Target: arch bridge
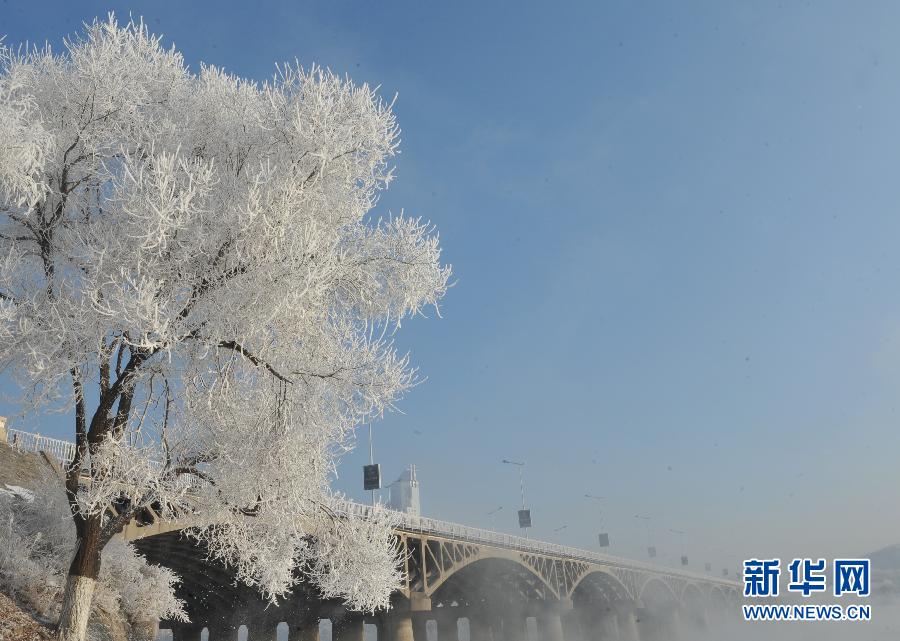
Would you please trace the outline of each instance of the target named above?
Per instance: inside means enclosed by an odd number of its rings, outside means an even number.
[[[161,627],[171,629],[174,641],[237,641],[239,635],[249,641],[273,641],[286,624],[289,640],[319,641],[322,620],[331,621],[333,641],[363,641],[365,625],[374,625],[378,641],[435,641],[468,641],[661,641],[713,625],[740,596],[738,583],[706,575],[409,514],[398,514],[397,532],[405,564],[404,583],[387,611],[367,615],[346,610],[340,602],[322,599],[304,583],[276,607],[264,603],[255,590],[238,584],[230,571],[209,561],[205,551],[182,533],[188,524],[164,521],[150,509],[128,523],[121,534],[153,562],[170,567],[183,578],[177,593],[186,603],[191,623],[161,622]],[[16,449],[41,453],[48,463],[65,463],[70,444],[9,429],[6,441]],[[335,512],[366,519],[371,507],[353,502],[336,502]]]

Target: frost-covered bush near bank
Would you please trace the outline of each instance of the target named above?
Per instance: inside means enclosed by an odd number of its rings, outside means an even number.
[[[284,65],[268,83],[249,82],[206,64],[193,74],[175,49],[168,49],[139,22],[121,26],[112,18],[89,25],[59,53],[44,49],[0,52],[0,365],[21,383],[25,410],[65,409],[74,413],[75,460],[67,471],[67,501],[79,542],[67,573],[60,624],[63,639],[82,641],[90,602],[105,564],[99,553],[137,511],[154,504],[166,519],[190,518],[193,536],[272,602],[305,577],[358,610],[386,606],[400,579],[388,523],[332,518],[330,481],[338,457],[352,445],[356,426],[379,418],[416,380],[407,356],[396,352],[391,338],[403,319],[437,305],[446,290],[451,269],[441,263],[437,236],[428,224],[401,215],[375,221],[370,212],[392,179],[399,132],[392,110],[373,90],[321,69]],[[348,540],[361,546],[351,561],[334,555]]]
[[[51,619],[57,616],[70,562],[74,554],[77,540],[65,493],[57,480],[47,477],[31,494],[0,491],[0,585],[42,615]],[[105,547],[93,605],[111,612],[122,612],[131,622],[166,618],[186,621],[183,605],[174,595],[178,577],[167,568],[151,564],[128,543],[115,538]]]
[[[118,539],[112,539],[104,549],[97,594],[95,598],[111,612],[116,605],[132,621],[138,622],[159,619],[187,621],[182,602],[175,595],[175,587],[180,578],[168,568],[150,563],[129,543]]]

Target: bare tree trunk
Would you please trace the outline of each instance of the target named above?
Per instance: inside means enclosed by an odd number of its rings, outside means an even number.
[[[63,641],[85,641],[94,591],[100,568],[101,546],[101,527],[100,516],[86,519],[82,527],[83,536],[79,539],[77,551],[69,569],[58,627],[58,640]]]

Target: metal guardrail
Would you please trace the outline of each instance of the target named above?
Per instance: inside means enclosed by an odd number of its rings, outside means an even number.
[[[510,549],[527,553],[535,553],[582,561],[604,566],[622,568],[652,573],[657,575],[684,578],[735,587],[736,582],[707,575],[654,565],[628,559],[526,538],[402,512],[394,511],[398,529],[410,533],[427,534]],[[51,438],[20,430],[7,429],[7,444],[18,450],[37,453],[43,451],[66,465],[74,459],[75,446],[72,442]],[[331,508],[337,513],[353,517],[366,518],[371,514],[372,506],[349,501],[335,499]]]
[[[413,515],[403,512],[396,512],[398,519],[397,529],[405,532],[427,534],[510,549],[527,553],[535,553],[588,562],[598,565],[642,571],[658,575],[690,579],[734,587],[736,582],[704,574],[644,563],[630,559],[590,551],[468,526],[446,521]],[[349,501],[336,501],[334,508],[336,512],[364,519],[374,509],[370,506]]]
[[[7,429],[7,444],[18,450],[37,453],[44,452],[51,455],[63,464],[71,464],[75,454],[75,443],[43,436],[38,434],[12,429]]]

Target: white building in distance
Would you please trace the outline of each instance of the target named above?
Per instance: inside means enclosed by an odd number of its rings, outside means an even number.
[[[417,479],[415,465],[410,465],[400,476],[397,480],[388,486],[389,491],[388,508],[404,512],[418,516],[421,512],[419,483]]]

